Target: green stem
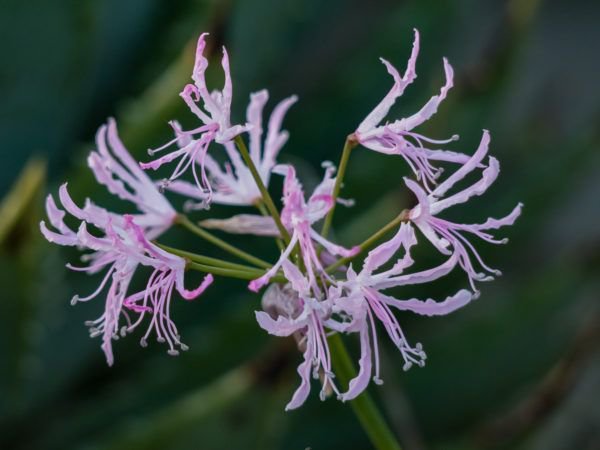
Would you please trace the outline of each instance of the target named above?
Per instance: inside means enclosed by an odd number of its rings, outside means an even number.
[[[260,200],[256,202],[256,206],[264,217],[270,217],[270,215],[264,204],[261,199]],[[283,242],[280,237],[275,237],[275,241],[279,249],[279,250],[283,252],[285,250],[285,246]]]
[[[273,265],[252,255],[232,245],[213,235],[195,224],[183,215],[178,215],[176,221],[177,224],[179,224],[198,236],[221,248],[229,253],[238,257],[259,267],[268,269]]]
[[[192,261],[195,262],[212,266],[230,269],[247,270],[259,270],[255,267],[253,267],[235,263],[190,252],[178,249],[155,242],[154,244],[166,251],[173,254]]]
[[[352,134],[347,137],[345,142],[340,161],[332,196],[333,196],[333,204],[326,217],[321,231],[321,235],[326,238],[329,232],[332,222],[337,200],[341,187],[347,166],[352,149],[358,145],[355,136]]]
[[[290,242],[290,236],[280,219],[279,213],[254,164],[251,158],[247,148],[241,136],[237,135],[235,139],[235,142],[246,165],[250,171],[261,194],[262,200],[270,214],[273,218],[282,237],[286,244]]]
[[[212,266],[191,261],[186,264],[186,268],[206,273],[210,273],[216,275],[245,280],[252,280],[261,277],[266,272],[256,269],[248,270],[234,269]],[[276,275],[271,278],[271,281],[283,283],[287,281],[282,275]]]
[[[383,418],[371,396],[366,391],[349,402],[361,425],[367,434],[375,449],[380,450],[401,450],[401,446]],[[338,333],[329,338],[329,344],[333,359],[334,368],[338,377],[344,384],[348,384],[356,375],[356,372],[350,357],[341,337]]]
[[[345,257],[340,259],[326,268],[326,272],[330,274],[334,272],[337,268],[350,262],[366,250],[370,248],[389,232],[391,230],[397,227],[402,222],[408,219],[409,210],[403,210],[399,215],[364,241],[358,246],[360,250],[356,255],[349,257]]]
[[[260,272],[256,273],[245,270],[226,268],[218,267],[189,261],[186,266],[189,269],[195,270],[207,273],[241,279],[250,280],[259,277],[262,273]]]

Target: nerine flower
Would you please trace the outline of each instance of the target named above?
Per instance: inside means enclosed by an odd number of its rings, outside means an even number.
[[[42,233],[50,242],[65,246],[72,246],[93,251],[81,258],[89,265],[82,267],[66,266],[73,270],[94,274],[106,270],[100,285],[93,293],[85,297],[74,296],[70,303],[86,302],[96,298],[108,286],[103,314],[97,320],[86,322],[92,337],[102,336],[102,347],[108,364],[112,365],[114,361],[112,342],[136,328],[146,314],[151,314],[152,318],[147,331],[141,342],[144,346],[148,335],[154,330],[159,342],[167,342],[170,354],[177,354],[176,347],[187,348],[181,342],[177,329],[170,317],[169,308],[173,289],[177,290],[184,299],[192,299],[201,294],[212,281],[212,275],[207,275],[199,287],[192,291],[186,290],[183,282],[186,262],[183,258],[167,253],[148,241],[143,228],[135,223],[135,217],[130,215],[122,216],[110,213],[88,201],[84,208],[79,208],[72,200],[64,184],[59,191],[60,200],[65,210],[82,222],[76,232],[64,223],[65,211],[58,208],[52,196],[48,196],[46,203],[47,214],[54,231],[48,228],[43,220],[40,225]],[[143,291],[128,296],[129,286],[138,265],[151,267],[153,271]],[[88,232],[88,223],[102,231],[103,235],[99,237]],[[130,317],[133,312],[140,315],[135,321]]]
[[[286,113],[298,99],[293,95],[277,104],[270,116],[264,139],[263,112],[268,96],[266,89],[250,95],[245,124],[231,124],[232,84],[227,50],[223,47],[222,66],[225,75],[223,89],[209,92],[204,76],[209,63],[204,54],[207,32],[199,36],[191,82],[179,94],[202,125],[185,131],[176,120],[169,122],[176,137],[161,147],[148,152],[152,155],[170,149],[165,155],[147,163],[136,163],[120,140],[113,118],[100,128],[96,136],[96,149],[88,156],[88,163],[98,182],[107,187],[112,194],[135,205],[139,213],[121,215],[106,210],[87,200],[82,208],[73,201],[64,183],[59,190],[60,208],[50,194],[45,202],[49,225],[41,221],[41,231],[48,241],[85,250],[82,268],[67,264],[68,268],[90,274],[104,273],[98,288],[87,297],[73,296],[71,304],[89,301],[107,292],[103,312],[98,319],[86,322],[92,337],[100,336],[108,365],[114,364],[113,341],[148,323],[139,345],[146,346],[150,336],[167,345],[170,356],[187,349],[169,312],[174,291],[188,301],[200,296],[214,280],[209,273],[193,291],[185,288],[186,259],[167,252],[152,242],[171,226],[178,214],[163,195],[159,186],[189,197],[190,208],[207,208],[212,202],[240,206],[257,204],[262,196],[251,173],[237,149],[233,139],[245,132],[249,137],[249,155],[264,185],[268,187],[272,172],[284,176],[281,222],[291,236],[278,261],[262,276],[249,282],[249,289],[258,292],[282,269],[286,283],[270,285],[262,299],[263,311],[255,312],[258,325],[274,336],[294,336],[304,358],[297,370],[301,381],[285,410],[298,408],[309,396],[311,377],[320,379],[322,400],[332,391],[343,401],[355,399],[371,381],[381,384],[377,328],[381,325],[402,356],[405,371],[414,365],[423,366],[427,357],[420,343],[410,345],[396,316],[399,310],[428,316],[448,314],[468,304],[480,294],[474,282],[490,280],[501,272],[487,266],[467,237],[467,233],[494,244],[506,243],[506,239],[496,239],[489,231],[513,224],[523,209],[520,203],[505,217],[478,224],[455,223],[438,217],[445,209],[483,194],[499,175],[499,162],[487,154],[490,140],[487,130],[473,156],[434,147],[459,139],[456,135],[444,140],[431,139],[413,131],[434,115],[453,86],[453,69],[444,57],[445,85],[416,114],[390,122],[384,122],[391,108],[416,77],[415,64],[420,49],[417,29],[406,70],[402,75],[388,61],[380,59],[395,82],[388,93],[360,124],[348,142],[385,154],[402,156],[416,176],[418,182],[405,178],[405,184],[417,196],[418,204],[408,212],[394,237],[369,252],[359,271],[335,258],[357,256],[360,246],[349,249],[332,243],[315,230],[315,224],[325,217],[338,199],[334,198],[335,169],[328,163],[323,179],[307,200],[292,165],[277,165],[277,157],[289,135],[281,126]],[[335,384],[327,337],[331,333],[358,333],[360,342],[359,372],[343,394]],[[463,289],[441,301],[394,298],[384,292],[391,288],[432,282],[450,273],[458,264],[467,274],[472,291]],[[201,225],[235,233],[282,237],[273,217],[242,214],[223,220],[209,218]],[[447,258],[442,264],[425,270],[414,270],[411,249],[416,245],[415,226]],[[144,170],[175,162],[175,169],[161,185],[152,181]],[[131,292],[132,277],[144,266],[150,273],[142,290]],[[451,195],[447,193],[477,169],[482,171],[479,180]],[[438,162],[455,163],[458,168],[442,182]],[[214,141],[224,148],[223,155],[207,154]],[[232,264],[236,276],[245,278],[250,269]],[[64,222],[68,212],[80,224],[76,230]],[[338,260],[336,274],[329,275],[324,266]],[[195,183],[183,181],[179,178],[190,170]]]
[[[247,123],[249,127],[249,150],[250,156],[264,184],[268,187],[272,170],[276,163],[277,155],[288,140],[288,132],[280,129],[287,110],[298,100],[296,96],[289,97],[280,102],[274,109],[269,119],[266,138],[262,144],[263,125],[262,120],[264,106],[268,99],[268,93],[265,89],[251,95],[250,103],[247,109]],[[215,203],[231,205],[251,205],[261,198],[261,194],[250,171],[243,161],[233,142],[229,141],[223,144],[229,161],[222,166],[210,155],[205,155],[204,166],[213,189],[211,201]],[[199,202],[195,205],[189,205],[203,207],[210,198],[209,193],[198,189],[194,184],[180,180],[176,180],[168,186],[169,190],[177,192]],[[184,146],[188,143],[184,140],[179,144]],[[177,134],[185,138],[180,132],[177,126]]]
[[[306,270],[309,284],[315,295],[319,295],[320,289],[317,283],[318,279],[324,279],[328,278],[317,253],[315,243],[319,244],[332,255],[345,256],[353,256],[360,251],[358,247],[350,249],[334,244],[319,234],[312,226],[316,222],[324,218],[332,206],[334,201],[332,196],[335,180],[333,176],[334,167],[327,167],[323,181],[315,189],[312,194],[306,202],[302,186],[297,178],[294,167],[290,165],[283,165],[275,168],[276,172],[285,175],[284,183],[283,208],[281,212],[281,221],[291,235],[290,241],[277,263],[263,276],[250,282],[249,288],[256,292],[267,283],[277,272],[284,262],[288,259],[298,243],[302,261]],[[264,219],[265,226],[272,226],[272,220]]]
[[[291,262],[284,260],[281,265],[289,284],[282,288],[276,285],[273,289],[265,292],[265,296],[271,296],[268,307],[269,312],[259,311],[255,312],[258,324],[269,333],[276,336],[289,336],[296,335],[299,345],[303,352],[304,360],[299,366],[297,370],[301,378],[301,383],[286,406],[286,410],[294,409],[302,405],[310,392],[310,378],[321,378],[322,387],[320,395],[323,400],[330,390],[340,395],[339,391],[333,380],[334,376],[331,367],[331,357],[328,345],[326,329],[331,313],[330,300],[320,300],[314,297],[310,281]]]
[[[470,186],[454,194],[446,196],[447,192],[456,184],[477,168],[482,167],[483,161],[487,154],[490,140],[489,132],[484,130],[482,139],[477,150],[470,159],[429,193],[412,180],[404,178],[407,187],[413,191],[420,203],[410,211],[410,219],[442,254],[456,254],[460,265],[467,274],[472,288],[477,293],[474,281],[487,281],[493,279],[493,275],[501,275],[500,271],[493,269],[486,265],[474,247],[463,234],[470,233],[488,242],[495,244],[505,244],[508,239],[497,239],[487,231],[506,226],[512,225],[521,213],[522,203],[517,204],[511,213],[500,219],[489,218],[483,224],[459,224],[438,217],[439,213],[454,205],[466,202],[472,197],[482,195],[495,180],[499,173],[499,164],[496,158],[490,156],[486,165],[481,174],[481,178]],[[470,258],[471,253],[484,271],[483,273],[476,270]]]
[[[441,173],[441,169],[433,166],[430,160],[464,163],[469,157],[460,153],[444,150],[433,150],[426,147],[427,144],[445,144],[458,139],[457,134],[446,140],[434,140],[417,133],[412,130],[422,124],[435,114],[441,102],[445,99],[448,92],[453,87],[453,70],[446,58],[443,59],[446,81],[439,94],[432,97],[417,113],[390,123],[381,124],[396,101],[403,93],[406,87],[412,83],[416,77],[415,65],[419,50],[419,34],[416,28],[412,51],[405,73],[401,76],[396,68],[386,60],[381,58],[382,63],[386,66],[388,73],[394,78],[394,85],[388,93],[366,118],[361,122],[354,134],[356,140],[369,149],[382,153],[399,155],[403,157],[417,177],[423,181],[425,188],[429,190],[430,184],[434,184]]]
[[[166,180],[165,185],[178,178],[190,168],[197,186],[209,196],[212,190],[204,168],[208,148],[213,141],[222,144],[228,143],[236,136],[249,129],[247,125],[232,125],[230,117],[232,97],[232,84],[227,50],[223,47],[222,65],[225,77],[223,89],[209,92],[206,84],[205,73],[208,66],[208,61],[204,55],[204,50],[206,46],[205,37],[209,33],[203,33],[199,38],[196,51],[196,57],[192,75],[193,84],[186,85],[180,95],[194,115],[204,124],[195,129],[184,131],[177,128],[175,122],[170,122],[176,133],[176,138],[156,149],[148,151],[152,155],[170,147],[177,142],[182,142],[182,136],[186,142],[184,146],[148,163],[139,163],[143,169],[157,169],[164,164],[179,160],[170,177]],[[196,161],[201,170],[198,175]],[[198,103],[202,104],[201,108]]]
[[[409,344],[392,309],[408,311],[427,316],[448,314],[465,305],[473,298],[473,294],[466,290],[462,290],[441,302],[437,302],[431,299],[424,301],[416,299],[402,300],[383,294],[382,290],[398,286],[425,283],[432,281],[449,273],[456,264],[456,257],[452,257],[438,267],[418,272],[403,274],[414,263],[409,251],[417,242],[412,226],[408,223],[402,223],[399,230],[393,238],[372,250],[365,259],[361,271],[357,274],[352,267],[348,268],[345,281],[339,282],[336,288],[338,292],[333,301],[332,311],[347,320],[336,322],[330,322],[330,327],[338,331],[347,333],[356,332],[360,335],[361,356],[359,362],[359,373],[349,384],[348,391],[340,395],[343,401],[350,400],[359,395],[367,386],[372,377],[375,383],[381,385],[376,324],[376,319],[380,322],[394,344],[400,351],[405,363],[404,370],[408,370],[413,364],[424,365],[426,355],[419,342],[414,347]],[[383,265],[397,258],[392,267],[386,270],[380,270]],[[402,257],[395,258],[401,247],[404,253]]]
[[[96,150],[91,152],[88,158],[88,164],[98,182],[108,188],[109,192],[126,201],[133,203],[142,214],[135,215],[135,222],[144,229],[149,239],[154,239],[171,226],[176,216],[176,212],[169,202],[158,190],[155,183],[139,166],[125,147],[119,137],[114,119],[109,119],[108,124],[101,126],[96,135]]]

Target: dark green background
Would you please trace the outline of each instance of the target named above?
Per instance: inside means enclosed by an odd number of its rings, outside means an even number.
[[[219,279],[198,302],[176,304],[172,312],[191,351],[172,359],[159,344],[141,350],[135,336],[115,344],[116,366],[107,369],[97,340],[89,339],[82,321],[99,316],[100,302],[69,307],[72,294],[90,292],[98,280],[67,272],[63,264],[77,253],[48,246],[37,233],[43,194],[68,178],[79,201],[87,195],[110,207],[113,201],[94,184],[84,164],[97,127],[110,115],[117,117],[125,141],[139,158],[169,137],[165,121],[176,116],[191,125],[192,119],[177,95],[192,66],[189,43],[202,31],[211,30],[211,42],[229,48],[234,82],[234,116],[242,119],[249,92],[268,87],[273,102],[293,93],[301,97],[284,122],[292,137],[281,158],[298,164],[307,187],[316,183],[321,159],[337,160],[344,139],[388,90],[391,80],[377,58],[383,56],[402,69],[409,54],[414,26],[422,32],[417,81],[409,88],[393,114],[409,114],[438,90],[443,81],[442,56],[448,56],[456,71],[455,87],[437,115],[419,131],[433,137],[462,135],[452,148],[472,153],[484,127],[492,132],[492,152],[502,162],[502,176],[484,197],[448,215],[469,222],[506,214],[518,200],[525,203],[524,216],[505,234],[512,239],[507,247],[478,246],[489,263],[505,272],[499,281],[483,285],[480,300],[452,316],[439,318],[400,316],[410,340],[422,342],[429,356],[427,367],[403,373],[400,355],[384,344],[384,386],[370,388],[406,449],[600,449],[599,253],[600,247],[600,101],[599,78],[600,6],[594,1],[392,1],[242,0],[230,2],[113,0],[4,0],[0,5],[0,192],[7,194],[27,161],[35,154],[48,160],[48,181],[3,238],[0,254],[0,449],[102,449],[106,448],[231,449],[364,449],[370,446],[348,406],[332,400],[321,403],[314,391],[304,408],[286,414],[283,409],[298,381],[294,368],[301,357],[265,334],[252,319],[259,300],[244,290],[244,283]],[[336,236],[345,244],[359,242],[410,202],[401,182],[408,169],[398,160],[358,149],[351,158],[344,196],[356,198],[356,208],[337,213]],[[202,401],[184,403],[223,374],[257,359],[261,362],[260,381],[238,396],[226,382],[224,391],[209,389],[219,406]],[[440,297],[466,283],[463,277],[410,291],[412,295]],[[166,241],[207,253],[203,243],[175,231]],[[239,238],[237,245],[274,257],[272,243]],[[210,81],[221,83],[218,58],[212,58]],[[424,249],[416,254],[425,261],[433,261],[433,254]],[[216,207],[210,213],[223,218],[232,212]]]

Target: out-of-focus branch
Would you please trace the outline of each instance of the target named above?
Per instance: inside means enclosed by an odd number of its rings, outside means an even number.
[[[10,191],[2,200],[0,204],[0,246],[2,246],[15,228],[19,225],[26,213],[30,210],[32,205],[36,203],[37,197],[41,190],[44,184],[46,175],[46,162],[40,159],[34,158],[29,161]]]
[[[596,311],[581,329],[563,358],[551,369],[529,396],[520,403],[513,409],[483,424],[475,434],[475,439],[480,447],[490,448],[506,444],[514,440],[543,421],[562,402],[573,386],[581,370],[593,352],[597,350],[600,343],[600,315]]]
[[[145,417],[133,419],[112,433],[108,445],[103,445],[102,449],[115,450],[128,450],[133,448],[156,449],[165,449],[177,434],[200,424],[203,420],[224,410],[240,399],[250,391],[260,385],[272,386],[280,383],[283,373],[289,369],[292,340],[283,340],[277,347],[272,348],[256,359],[229,371],[210,383],[202,386],[196,390],[187,393],[158,412]]]

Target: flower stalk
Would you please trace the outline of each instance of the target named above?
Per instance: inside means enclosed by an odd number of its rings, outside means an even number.
[[[211,233],[193,223],[187,216],[179,214],[175,219],[175,223],[182,226],[194,234],[222,249],[229,253],[255,265],[256,266],[267,269],[271,267],[271,264],[244,251],[215,236]]]
[[[164,245],[159,243],[154,244],[168,252],[197,263],[228,269],[233,269],[255,271],[260,271],[255,267],[234,263],[216,258],[210,257]]]
[[[186,268],[206,273],[245,280],[251,280],[264,275],[263,271],[256,269],[236,269],[219,267],[198,263],[187,260]],[[286,282],[285,278],[279,275],[275,275],[272,279],[276,282]]]
[[[253,178],[261,194],[264,203],[269,213],[273,219],[286,245],[290,240],[290,236],[282,222],[278,211],[251,157],[244,141],[242,137],[238,135],[235,138],[235,143],[247,167],[250,171]]]
[[[267,210],[263,201],[262,200],[258,200],[255,204],[257,208],[264,217],[270,217],[269,211]],[[285,250],[285,246],[281,238],[279,237],[275,237],[275,241],[280,251],[284,251]]]
[[[350,134],[346,139],[343,149],[332,195],[333,201],[332,207],[325,218],[321,232],[321,235],[326,238],[329,232],[332,222],[337,199],[341,188],[352,149],[358,145],[358,143],[354,135]]]
[[[394,435],[383,418],[371,396],[366,391],[349,402],[361,425],[367,434],[375,449],[380,450],[401,450],[401,447]],[[339,378],[344,384],[348,384],[356,375],[356,372],[350,357],[342,339],[339,334],[334,334],[329,339],[330,350],[332,354],[334,367]]]
[[[326,268],[326,273],[330,274],[340,267],[347,264],[370,248],[384,237],[388,233],[398,227],[402,222],[407,220],[409,215],[409,210],[403,210],[399,215],[389,222],[360,244],[357,246],[361,249],[356,255],[347,257],[340,258],[340,259]]]

